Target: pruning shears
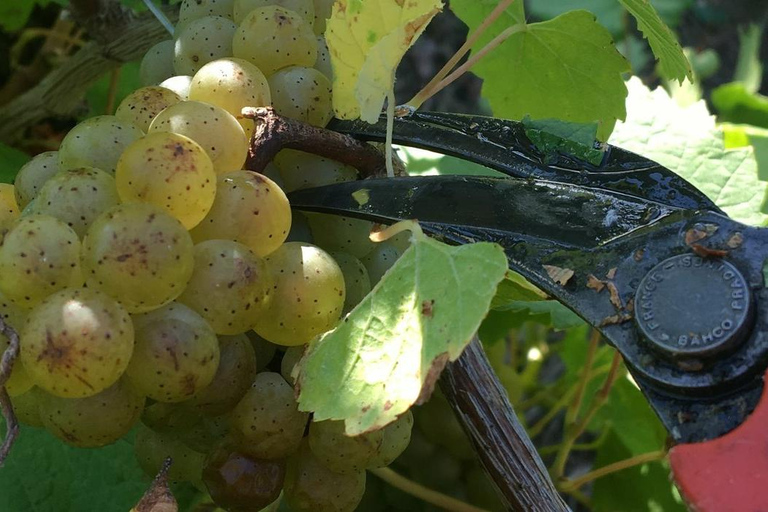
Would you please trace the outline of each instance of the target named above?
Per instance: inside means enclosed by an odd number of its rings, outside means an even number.
[[[416,218],[424,231],[451,244],[491,241],[504,247],[510,268],[577,313],[621,353],[633,377],[675,443],[668,454],[674,479],[692,510],[749,512],[768,509],[768,387],[763,386],[768,360],[768,292],[763,271],[768,254],[768,230],[735,222],[690,183],[653,161],[610,145],[602,146],[602,162],[558,151],[542,151],[530,140],[522,123],[479,116],[425,112],[415,112],[394,121],[394,143],[431,150],[487,166],[505,177],[454,176],[405,177],[361,180],[296,191],[288,196],[294,209],[342,215],[388,224]],[[376,123],[334,120],[328,128],[368,141],[384,141],[387,121]],[[363,190],[367,201],[358,200]]]

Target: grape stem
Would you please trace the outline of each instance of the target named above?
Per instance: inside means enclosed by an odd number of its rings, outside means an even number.
[[[2,465],[7,457],[19,433],[19,425],[12,406],[9,395],[6,390],[5,386],[11,375],[12,370],[19,353],[20,345],[19,335],[15,330],[0,317],[0,333],[8,339],[9,343],[0,360],[0,412],[5,420],[6,424],[6,435],[0,448],[0,465]]]
[[[487,512],[485,510],[466,503],[454,498],[428,488],[405,477],[388,468],[369,469],[368,471],[380,478],[390,485],[404,492],[447,511],[456,512]]]
[[[168,473],[173,462],[171,457],[167,457],[164,461],[158,473],[148,489],[131,512],[150,512],[158,510],[178,512],[178,504],[170,489],[168,481]]]

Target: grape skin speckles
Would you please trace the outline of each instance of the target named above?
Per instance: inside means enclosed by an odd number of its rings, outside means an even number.
[[[125,122],[132,123],[146,133],[153,119],[163,110],[169,106],[181,101],[181,97],[171,90],[158,86],[148,86],[137,90],[130,94],[121,102],[116,111],[115,116]]]
[[[67,133],[61,144],[58,152],[59,160],[59,170],[65,170],[86,167],[93,167],[114,174],[119,159],[126,147],[143,135],[143,130],[131,122],[122,120],[115,116],[98,116],[86,120],[80,123]]]

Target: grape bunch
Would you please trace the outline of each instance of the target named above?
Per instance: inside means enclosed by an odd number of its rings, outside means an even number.
[[[330,60],[323,33],[333,0],[183,0],[174,37],[149,49],[139,69],[144,86],[124,98],[114,114],[84,120],[66,135],[59,150],[38,155],[20,170],[14,185],[0,185],[0,315],[20,333],[20,354],[6,387],[21,422],[44,428],[69,445],[101,448],[134,431],[137,462],[153,476],[167,457],[173,458],[170,477],[205,489],[217,505],[232,512],[257,511],[269,506],[281,495],[292,511],[354,511],[364,494],[367,469],[389,466],[409,444],[413,419],[410,411],[383,429],[349,438],[341,421],[315,422],[297,406],[294,369],[308,343],[333,327],[367,295],[404,249],[407,241],[374,244],[368,239],[372,224],[342,217],[292,213],[286,191],[357,179],[357,170],[317,155],[284,149],[262,175],[243,169],[254,124],[240,115],[243,108],[272,105],[279,114],[323,127],[332,116]]]

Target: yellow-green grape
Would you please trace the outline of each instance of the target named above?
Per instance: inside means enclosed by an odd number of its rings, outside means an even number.
[[[253,348],[256,357],[257,367],[257,372],[263,371],[269,364],[275,356],[278,346],[266,340],[253,331],[252,330],[245,333],[249,339]]]
[[[314,29],[316,34],[324,34],[326,30],[326,22],[331,16],[332,12],[332,8],[336,0],[313,0],[314,5],[315,17]]]
[[[364,470],[354,471],[343,474],[335,472],[324,465],[312,452],[305,441],[297,452],[289,458],[284,485],[284,500],[293,512],[353,512],[361,501],[365,490],[366,474]]]
[[[186,229],[190,229],[199,223],[211,209],[216,195],[216,174],[210,158],[201,146],[186,136],[167,132],[154,132],[131,144],[124,152],[118,163],[116,174],[117,190],[123,202],[137,201],[151,204],[161,208],[181,222]]]
[[[308,413],[299,412],[293,389],[278,373],[264,372],[257,375],[251,387],[230,414],[232,436],[239,449],[253,457],[263,459],[278,459],[286,457],[297,450],[303,436],[308,419]]]
[[[220,361],[215,375],[211,383],[196,394],[188,403],[198,411],[209,416],[216,416],[226,413],[236,406],[253,382],[257,372],[256,367],[256,356],[247,335],[241,334],[234,336],[219,336],[220,356]]]
[[[36,196],[46,181],[59,171],[59,155],[57,151],[50,151],[39,154],[21,168],[16,176],[14,183],[14,189],[17,205],[20,209],[24,209]]]
[[[395,421],[387,425],[381,429],[382,437],[382,441],[378,447],[376,453],[368,462],[367,468],[376,468],[390,466],[409,445],[414,421],[412,412],[408,410]]]
[[[11,397],[14,397],[25,393],[33,387],[33,381],[26,371],[20,358],[17,358],[14,363],[10,377],[5,386],[6,390]],[[6,325],[12,327],[18,334],[25,323],[28,312],[14,304],[0,292],[0,316]],[[4,335],[0,333],[0,358],[10,344],[10,340]]]
[[[341,270],[331,256],[318,247],[300,242],[288,242],[267,257],[267,264],[275,283],[270,302],[254,329],[259,335],[276,344],[288,346],[301,345],[309,342],[316,336],[332,328],[338,320],[343,308],[345,296],[344,279]]]
[[[40,416],[46,430],[69,445],[79,447],[100,447],[113,443],[127,434],[138,421],[145,403],[145,397],[140,394],[128,383],[121,379],[110,387],[95,395],[83,398],[63,398],[45,394],[39,405]]]
[[[403,231],[387,239],[386,242],[395,248],[401,255],[410,247],[411,243],[412,235],[410,231]]]
[[[285,185],[285,189],[289,192],[300,189],[317,187],[330,184],[356,180],[358,176],[357,170],[334,160],[297,150],[284,149],[279,152],[275,159],[275,164],[280,170]]]
[[[284,354],[281,364],[281,374],[284,379],[292,385],[295,385],[296,380],[293,376],[293,372],[295,365],[302,359],[304,352],[304,345],[289,347]]]
[[[173,432],[185,445],[194,450],[203,453],[208,453],[228,435],[229,431],[229,419],[228,415],[222,415],[211,417],[201,416],[198,421],[189,428]]]
[[[143,394],[159,402],[181,402],[192,397],[211,383],[219,365],[220,353],[218,341],[212,329],[202,317],[183,304],[171,303],[160,309],[143,314],[133,316],[135,331],[135,348],[126,374],[131,383]]]
[[[160,434],[142,425],[137,430],[134,442],[134,453],[139,465],[147,475],[154,478],[158,473],[166,459],[170,457],[173,462],[167,475],[171,481],[197,483],[201,482],[205,455],[189,448],[173,435],[169,434]]]
[[[313,67],[321,72],[332,84],[333,80],[333,72],[330,54],[325,37],[323,36],[317,36],[318,50],[317,57]]]
[[[230,113],[218,106],[196,101],[184,101],[169,107],[159,114],[150,126],[149,133],[160,132],[170,132],[186,136],[198,143],[206,152],[212,161],[215,171],[219,174],[239,170],[243,167],[247,155],[249,142],[241,125]]]
[[[14,185],[2,183],[4,184],[0,184],[0,227],[9,228],[12,223],[19,217],[20,213],[16,198]]]
[[[357,219],[334,215],[307,213],[307,217],[315,242],[321,247],[329,251],[348,253],[358,258],[362,258],[374,249],[375,243],[368,239],[374,223]]]
[[[34,214],[17,220],[0,244],[0,291],[14,303],[25,308],[32,308],[49,295],[65,288],[80,286],[84,282],[80,264],[80,241],[75,232],[60,220],[47,215]]]
[[[313,243],[314,241],[310,228],[305,215],[300,212],[294,211],[292,219],[291,229],[287,238],[286,241],[297,241],[309,243]]]
[[[202,416],[185,402],[176,403],[154,402],[145,407],[141,417],[142,423],[154,431],[161,433],[178,432],[189,430],[202,420]]]
[[[36,427],[43,427],[43,423],[40,414],[39,405],[46,394],[37,387],[33,387],[24,393],[16,396],[11,396],[11,402],[15,415],[21,424]]]
[[[175,92],[160,86],[147,86],[136,90],[127,96],[118,106],[115,115],[118,119],[132,123],[146,133],[153,119],[163,110],[169,106],[182,100]]]
[[[88,286],[105,292],[117,299],[132,313],[146,312],[160,307],[174,300],[183,290],[192,274],[194,261],[192,241],[188,233],[178,221],[157,208],[146,204],[135,203],[120,205],[106,212],[94,221],[83,240],[82,260]]]
[[[365,470],[369,465],[370,461],[374,460],[383,441],[383,433],[381,429],[354,436],[346,436],[344,422],[327,420],[320,422],[311,422],[309,430],[308,442],[314,455],[327,467],[336,472],[343,473]]]
[[[189,93],[192,80],[192,76],[182,75],[173,76],[161,82],[159,85],[176,93],[180,97],[181,101],[185,101],[189,100]]]
[[[174,50],[175,44],[173,40],[165,40],[156,44],[149,49],[144,56],[140,64],[139,72],[140,82],[145,86],[156,85],[175,75],[174,68]]]
[[[315,7],[312,0],[234,0],[233,18],[235,23],[239,24],[243,22],[250,12],[256,9],[271,6],[279,6],[287,10],[293,11],[302,17],[310,26],[314,25],[315,15]]]
[[[270,179],[260,174],[248,171],[236,171],[218,176],[216,188],[216,197],[210,212],[190,233],[196,242],[214,239],[227,239],[236,241],[248,247],[258,256],[265,256],[277,250],[286,239],[291,227],[291,212],[288,200],[284,192]]]
[[[37,386],[52,394],[66,398],[80,398],[94,395],[114,384],[122,375],[130,360],[134,344],[134,330],[130,317],[121,305],[105,294],[89,288],[68,288],[48,297],[30,313],[21,333],[21,360],[26,370]]]
[[[268,81],[272,95],[273,105],[277,112],[281,115],[303,121],[312,125],[324,127],[332,117],[333,113],[331,98],[331,84],[327,77],[316,69],[310,67],[290,66],[279,70],[270,76]]]
[[[373,250],[362,258],[361,261],[368,271],[369,278],[372,286],[376,285],[384,275],[394,264],[401,255],[400,251],[393,245],[387,242],[376,243]]]
[[[124,121],[114,116],[98,116],[83,121],[70,130],[61,143],[59,150],[59,170],[65,170],[86,167],[94,167],[110,173],[114,173],[119,159],[126,147],[133,142],[143,136],[142,129],[130,122]]]
[[[344,277],[346,293],[343,313],[346,314],[359,304],[372,289],[371,283],[367,269],[360,260],[349,254],[341,252],[333,252],[331,255],[339,266],[342,272]]]
[[[190,307],[206,320],[217,334],[231,335],[244,333],[253,327],[267,307],[273,280],[264,260],[256,255],[247,247],[231,240],[208,240],[194,246],[194,271],[183,293],[179,296],[178,300]]]
[[[274,181],[283,191],[285,188],[279,168],[272,162],[268,162],[265,167],[260,174]]]
[[[232,39],[237,27],[232,20],[221,16],[207,16],[189,22],[178,35],[175,43],[174,66],[175,73],[179,75],[193,75],[205,64],[220,58],[232,56]]]
[[[232,20],[234,0],[184,0],[181,4],[179,11],[179,19],[175,29],[176,35],[180,34],[189,23],[195,20],[208,16],[221,16],[226,18]]]
[[[92,222],[105,211],[119,204],[120,200],[117,192],[115,178],[110,174],[94,168],[81,168],[61,172],[47,181],[39,193],[36,202],[35,212],[55,217],[64,222],[76,232],[81,239]]]
[[[293,65],[312,67],[317,57],[317,42],[309,22],[294,11],[272,5],[253,10],[243,19],[235,33],[233,41],[233,53],[235,57],[245,59],[253,63],[267,76],[282,68]]]

